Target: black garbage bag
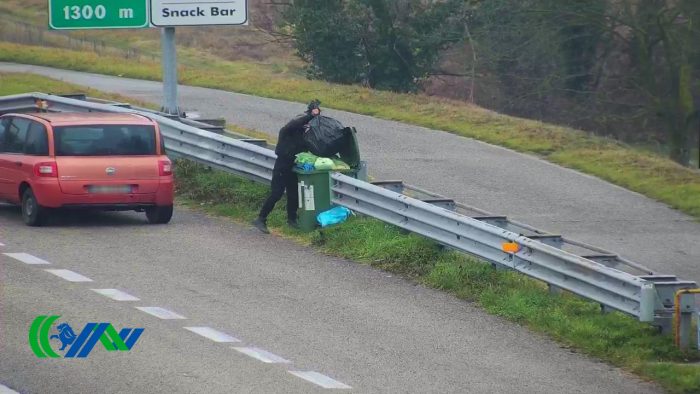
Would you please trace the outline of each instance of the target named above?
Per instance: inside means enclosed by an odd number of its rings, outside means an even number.
[[[338,153],[343,149],[347,139],[348,131],[340,122],[333,118],[322,116],[315,116],[309,123],[309,130],[304,133],[304,139],[310,151],[315,155],[322,157],[329,157]]]

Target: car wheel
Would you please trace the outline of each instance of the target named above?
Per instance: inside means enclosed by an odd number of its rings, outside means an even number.
[[[173,205],[167,206],[159,206],[148,208],[146,210],[146,214],[149,224],[164,224],[168,223],[171,219],[173,214]]]
[[[29,226],[39,226],[43,224],[46,217],[46,208],[40,206],[32,190],[27,188],[22,197],[22,202],[21,209],[24,222]]]

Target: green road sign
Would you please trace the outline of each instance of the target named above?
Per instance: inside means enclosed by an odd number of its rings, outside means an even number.
[[[149,27],[149,23],[147,11],[148,0],[48,0],[49,6],[49,29],[103,29],[126,28],[140,28]]]

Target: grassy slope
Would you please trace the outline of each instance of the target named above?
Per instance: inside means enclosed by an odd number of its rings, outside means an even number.
[[[285,70],[275,70],[251,63],[223,61],[213,56],[201,55],[192,66],[180,67],[180,81],[185,84],[208,87],[301,102],[317,97],[323,101],[325,106],[438,129],[500,145],[519,151],[538,155],[552,162],[588,173],[656,199],[700,219],[700,172],[682,167],[665,158],[628,147],[622,144],[572,129],[502,115],[460,102],[423,96],[374,91],[356,86],[343,86],[291,77]],[[0,43],[0,61],[10,61],[154,80],[160,79],[160,64],[148,62],[133,63],[118,57],[99,57],[95,54]]]
[[[38,91],[54,94],[64,94],[85,93],[91,96],[118,101],[126,100],[123,96],[108,94],[91,89],[82,86],[70,84],[52,79],[40,77],[32,74],[10,73],[0,73],[0,96],[19,94]]]
[[[270,226],[274,231],[320,249],[326,253],[351,259],[410,277],[426,285],[452,292],[456,296],[476,303],[489,312],[546,334],[560,342],[563,347],[571,347],[657,381],[670,391],[678,393],[700,393],[700,366],[684,365],[684,361],[698,359],[697,353],[683,354],[675,349],[670,337],[660,336],[649,326],[617,313],[601,314],[597,305],[569,295],[551,297],[542,284],[513,272],[496,271],[486,264],[480,263],[457,253],[445,252],[432,242],[414,235],[404,235],[396,228],[371,219],[353,219],[348,223],[308,235],[291,231],[283,227],[284,220],[283,207],[278,207],[270,217]],[[210,171],[187,162],[180,162],[177,167],[178,193],[186,201],[204,205],[209,211],[243,221],[252,220],[267,193],[267,188],[218,171]],[[0,95],[5,95],[45,89],[57,93],[73,93],[84,88],[57,81],[26,74],[0,74]],[[90,90],[89,95],[123,101],[129,99]]]
[[[184,48],[196,48],[230,60],[246,59],[275,64],[299,64],[290,46],[271,39],[268,34],[256,28],[243,28],[235,26],[218,26],[214,27],[181,27],[177,29],[178,42]],[[1,0],[0,5],[0,33],[3,28],[3,21],[20,22],[45,31],[44,39],[49,40],[58,35],[91,41],[105,42],[106,46],[123,49],[135,49],[146,55],[154,55],[159,57],[160,47],[159,39],[160,33],[159,29],[79,30],[64,30],[57,33],[47,31],[48,9],[46,0]],[[249,14],[252,24],[256,27],[269,27],[274,14],[271,9],[276,7],[260,2],[249,2]],[[27,34],[20,26],[19,33],[20,38]],[[66,41],[61,39],[62,47],[66,47]],[[8,27],[9,31],[15,29],[14,25]]]

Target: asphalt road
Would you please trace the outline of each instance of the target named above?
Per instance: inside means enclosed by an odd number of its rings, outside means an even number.
[[[237,393],[301,393],[325,391],[319,384],[330,384],[363,393],[653,393],[661,390],[607,365],[558,347],[551,341],[484,312],[445,293],[428,289],[366,266],[324,256],[287,240],[263,235],[249,227],[179,208],[170,226],[148,226],[142,213],[64,214],[53,220],[50,227],[30,228],[23,225],[19,209],[0,204],[0,259],[0,393],[4,386],[22,393],[60,392]],[[38,359],[32,354],[27,342],[29,325],[37,315],[59,315],[78,332],[88,322],[110,322],[115,326],[146,329],[131,352],[106,352],[99,343],[86,359]],[[240,340],[236,343],[218,343],[187,330],[182,327],[209,327]],[[161,307],[187,318],[164,321],[145,313],[135,307]],[[117,289],[141,299],[137,301],[114,301],[90,289]],[[290,362],[268,364],[246,354],[258,348]],[[93,280],[89,282],[70,282],[45,270],[66,269]],[[26,253],[51,264],[29,265],[3,253]],[[317,372],[316,384],[302,379],[288,371]]]
[[[369,162],[370,173],[378,179],[399,179],[453,198],[457,201],[510,217],[548,231],[611,250],[664,274],[675,274],[687,280],[700,281],[700,224],[693,219],[648,198],[592,177],[554,165],[533,157],[447,133],[340,111],[326,110],[326,114],[358,129],[363,158]],[[203,88],[180,86],[179,90],[182,108],[198,111],[207,116],[224,116],[229,122],[275,134],[288,119],[305,109],[305,105]],[[0,63],[0,71],[14,71],[31,72],[155,103],[161,103],[161,87],[159,83],[31,66]],[[309,91],[309,99],[315,94]]]

